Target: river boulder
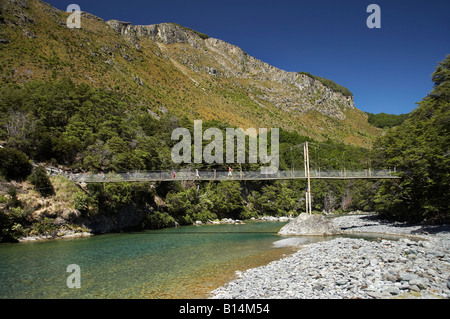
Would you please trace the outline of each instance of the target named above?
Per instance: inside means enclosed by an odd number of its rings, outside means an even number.
[[[294,236],[307,235],[315,235],[319,236],[328,235],[335,235],[341,233],[341,229],[334,224],[332,220],[322,215],[302,213],[296,218],[281,228],[278,234],[281,235],[290,235]]]

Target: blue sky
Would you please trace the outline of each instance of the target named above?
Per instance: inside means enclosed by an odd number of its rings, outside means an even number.
[[[117,0],[102,1],[82,0],[46,0],[47,2],[64,11],[70,3],[77,3],[82,9],[106,20],[113,19],[130,22],[136,25],[175,22],[241,47],[247,53],[278,68],[289,71],[303,71],[330,79],[348,88],[354,94],[355,104],[361,110],[374,113],[383,112],[393,114],[407,113],[413,110],[418,102],[432,89],[431,74],[437,65],[450,51],[450,0],[409,1],[403,0],[347,0],[343,1],[331,0],[250,0],[173,0],[169,1]],[[381,7],[381,29],[368,29],[366,19],[371,14],[366,12],[367,6],[373,3]]]

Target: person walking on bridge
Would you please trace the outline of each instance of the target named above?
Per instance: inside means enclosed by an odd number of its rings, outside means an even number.
[[[227,178],[232,177],[232,169],[230,165],[228,168],[228,174]]]

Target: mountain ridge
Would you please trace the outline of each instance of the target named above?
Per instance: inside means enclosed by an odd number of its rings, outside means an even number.
[[[128,22],[123,22],[116,20],[109,20],[104,23],[109,25],[123,36],[129,39],[138,47],[137,40],[147,37],[157,42],[161,42],[167,45],[178,43],[188,44],[197,49],[202,48],[213,51],[217,54],[216,60],[223,67],[225,72],[219,74],[214,68],[207,71],[212,75],[221,75],[227,77],[251,78],[262,81],[272,80],[281,83],[287,83],[298,87],[300,91],[307,90],[308,88],[322,85],[321,89],[325,90],[324,98],[327,99],[337,100],[343,103],[344,108],[355,108],[352,97],[346,96],[327,87],[319,81],[308,75],[294,72],[290,72],[280,69],[247,54],[239,47],[216,38],[207,37],[203,38],[194,31],[173,23],[166,23],[146,25],[134,25]],[[341,120],[346,116],[337,109],[335,114],[332,114]],[[331,115],[321,109],[318,110],[327,115]],[[192,71],[199,71],[192,67]]]
[[[40,0],[3,0],[1,8],[0,38],[4,39],[0,52],[4,61],[0,66],[0,82],[5,83],[16,83],[53,78],[69,77],[76,82],[116,90],[133,97],[134,107],[158,116],[169,111],[190,117],[221,121],[236,126],[247,127],[281,127],[321,141],[329,139],[342,143],[368,147],[374,137],[382,132],[368,123],[366,114],[355,107],[352,97],[335,91],[308,75],[284,71],[247,54],[239,47],[173,23],[165,23],[142,26],[135,26],[130,23],[113,20],[106,21],[89,13],[81,12],[82,29],[69,29],[64,25],[69,13],[61,11]]]

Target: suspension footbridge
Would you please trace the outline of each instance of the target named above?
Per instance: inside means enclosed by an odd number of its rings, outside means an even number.
[[[120,173],[82,173],[76,174],[72,173],[54,172],[54,174],[61,175],[77,183],[106,183],[129,182],[156,182],[179,181],[224,181],[228,180],[245,181],[268,180],[282,180],[313,179],[345,180],[360,179],[394,179],[398,178],[398,172],[389,169],[383,170],[370,170],[372,169],[354,171],[332,170],[323,171],[316,170],[310,171],[309,174],[302,171],[291,170],[279,171],[274,174],[265,174],[260,171],[251,171],[237,170],[231,172],[227,170],[195,170],[183,169],[181,170],[143,171],[136,171]]]

